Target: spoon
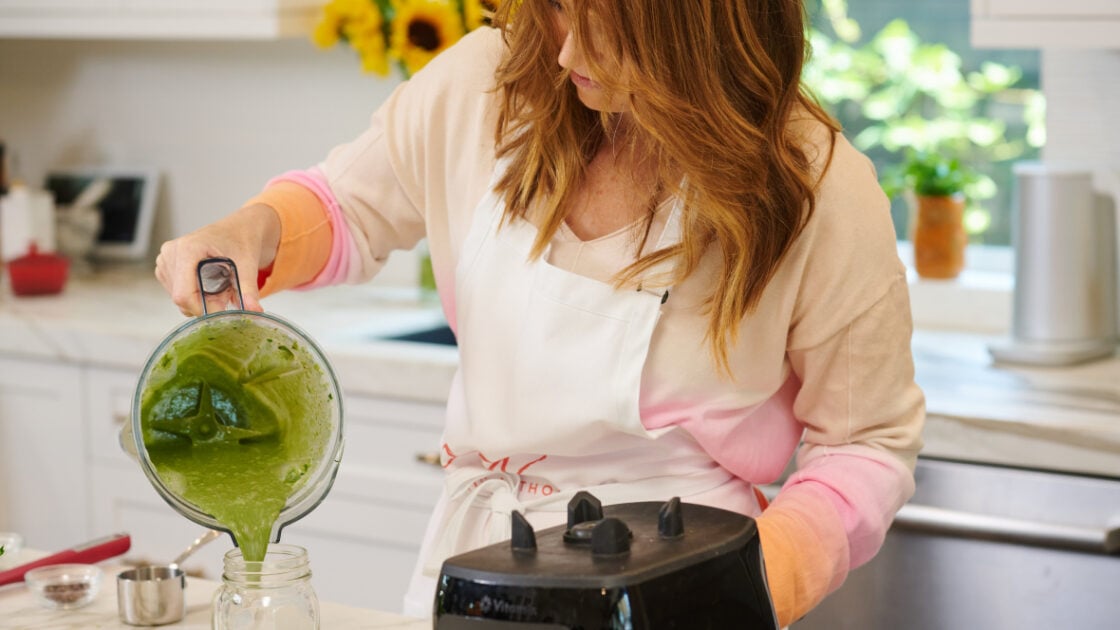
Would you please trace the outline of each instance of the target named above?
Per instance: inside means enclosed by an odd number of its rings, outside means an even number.
[[[209,529],[197,538],[181,553],[168,565],[172,570],[178,569],[181,564],[201,547],[216,539],[221,536],[222,532],[218,530]]]

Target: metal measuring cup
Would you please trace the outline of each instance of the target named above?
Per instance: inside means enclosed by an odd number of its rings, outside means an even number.
[[[128,625],[143,626],[154,626],[174,623],[182,620],[185,614],[185,592],[186,584],[185,573],[179,566],[200,547],[219,537],[223,533],[216,530],[209,530],[193,542],[169,565],[144,566],[123,571],[117,575],[117,590],[118,610],[121,620]]]

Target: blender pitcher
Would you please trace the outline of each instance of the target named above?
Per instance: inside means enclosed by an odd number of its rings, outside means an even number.
[[[130,431],[121,433],[122,446],[134,453],[151,484],[171,507],[200,526],[229,533],[235,545],[263,557],[268,542],[279,542],[283,527],[309,513],[325,498],[337,472],[343,450],[341,397],[336,377],[322,351],[308,335],[277,315],[244,311],[235,265],[227,258],[201,260],[197,272],[204,314],[183,324],[165,338],[149,358],[139,378],[132,405]]]

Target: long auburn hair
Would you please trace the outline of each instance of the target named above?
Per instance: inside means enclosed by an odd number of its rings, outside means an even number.
[[[814,210],[816,179],[803,137],[792,131],[793,120],[809,115],[835,133],[840,128],[801,85],[802,67],[808,53],[803,0],[563,0],[575,43],[584,51],[596,78],[618,76],[617,64],[605,68],[595,60],[615,60],[627,71],[618,86],[601,80],[607,90],[620,90],[628,96],[632,118],[647,150],[652,146],[658,167],[658,184],[683,202],[681,242],[642,256],[615,277],[619,287],[661,262],[672,259],[673,269],[666,283],[678,283],[697,269],[705,252],[716,251],[721,269],[705,305],[709,313],[708,340],[718,367],[728,371],[727,346],[736,340],[739,323],[756,305],[778,265]],[[543,208],[533,257],[541,256],[564,219],[569,195],[608,134],[611,116],[585,108],[557,60],[561,44],[555,35],[552,3],[545,0],[505,0],[494,19],[509,48],[496,76],[501,103],[496,134],[498,154],[511,162],[496,188],[506,201],[506,220],[525,217],[534,203]]]

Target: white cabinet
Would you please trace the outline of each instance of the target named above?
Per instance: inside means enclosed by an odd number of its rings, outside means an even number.
[[[350,394],[344,396],[344,456],[330,494],[311,513],[282,531],[282,541],[308,548],[316,591],[322,600],[380,610],[399,610],[431,511],[442,487],[442,470],[416,457],[437,452],[445,414],[444,404]],[[148,481],[139,464],[123,451],[118,440],[122,425],[130,421],[130,410],[139,371],[0,359],[4,377],[0,410],[0,437],[10,446],[19,434],[17,421],[34,413],[52,417],[49,425],[43,421],[21,443],[35,449],[13,449],[17,459],[0,458],[0,498],[9,484],[9,462],[21,469],[16,479],[32,481],[27,472],[40,470],[39,461],[55,459],[60,435],[69,435],[70,470],[54,473],[53,485],[75,484],[65,520],[73,531],[59,531],[49,542],[28,536],[30,546],[60,548],[91,537],[122,531],[132,535],[132,548],[124,560],[139,563],[168,563],[204,530],[169,507]],[[20,509],[20,520],[5,519],[9,509],[0,510],[0,528],[26,532],[57,522],[43,507],[56,504],[39,499],[42,487],[35,478],[17,498],[17,505],[38,505],[39,511]],[[199,550],[183,567],[191,574],[220,580],[223,554],[233,546],[228,537],[223,537]],[[64,418],[70,423],[64,431],[58,428]]]
[[[140,371],[87,367],[84,376],[83,400],[89,422],[90,529],[100,535],[118,532],[129,532],[133,545],[123,560],[140,564],[165,564],[170,562],[193,540],[206,530],[189,520],[166,504],[148,480],[139,464],[121,449],[119,437],[121,428],[130,421],[131,403]],[[230,539],[226,538],[202,548],[183,565],[188,573],[219,580],[222,564],[222,554],[231,547]]]
[[[971,44],[978,48],[1017,48],[1120,49],[1120,0],[1065,0],[1061,2],[1050,0],[971,0]]]
[[[0,0],[0,37],[25,38],[122,39],[224,39],[261,40],[292,36],[308,37],[313,29],[324,0]]]
[[[417,455],[436,453],[438,449],[445,411],[444,405],[376,397],[349,395],[344,399],[345,448],[340,469],[331,491],[323,503],[303,519],[289,526],[282,534],[282,540],[308,548],[314,584],[320,598],[358,607],[399,611],[416,559],[429,516],[440,494],[443,475],[438,466],[419,461]]]
[[[54,551],[80,544],[91,538],[87,519],[89,480],[86,463],[86,437],[80,401],[81,371],[78,367],[46,361],[0,357],[0,530],[19,532],[24,537],[25,546]]]

